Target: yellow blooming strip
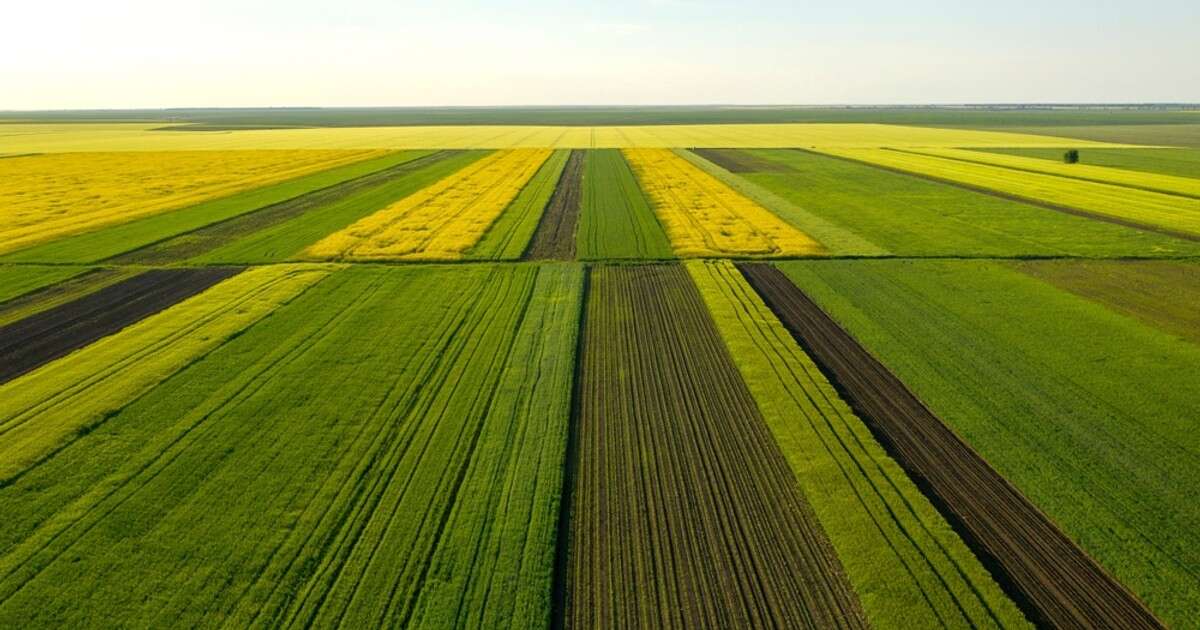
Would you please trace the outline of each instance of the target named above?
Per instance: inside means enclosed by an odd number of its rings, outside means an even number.
[[[120,408],[194,360],[244,330],[330,273],[329,266],[297,265],[277,265],[253,268],[226,280],[205,291],[125,329],[0,386],[0,483],[14,476],[76,434],[103,420],[107,414]]]
[[[550,149],[514,149],[495,153],[327,237],[308,248],[303,256],[313,259],[369,260],[385,259],[428,260],[446,260],[459,259],[476,244],[552,153]]]
[[[675,254],[683,256],[761,255],[801,255],[819,253],[823,249],[816,241],[785,222],[777,216],[667,149],[625,149],[624,154],[670,238]]]
[[[1025,199],[1052,204],[1150,227],[1164,229],[1192,236],[1200,236],[1200,199],[1184,197],[1128,187],[959,160],[887,149],[819,149],[821,152],[889,168],[999,192]]]
[[[383,154],[380,150],[366,151],[249,151],[130,152],[116,153],[62,153],[0,159],[0,253],[17,250],[34,244],[156,214]]]

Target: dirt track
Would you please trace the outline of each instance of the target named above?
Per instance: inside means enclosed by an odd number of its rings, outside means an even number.
[[[805,628],[860,628],[867,624],[835,554],[740,376],[687,272],[679,265],[595,268],[590,281],[580,365],[573,484],[566,578],[564,626],[574,628]]]
[[[904,467],[1021,606],[1039,624],[1057,627],[1126,628],[1150,628],[1163,627],[1136,597],[1109,575],[927,408],[901,382],[789,280],[781,271],[767,264],[741,264],[742,273],[898,462]]]
[[[54,307],[0,328],[0,383],[5,382],[164,309],[240,272],[239,268],[197,268],[152,270],[100,289],[73,301]]]
[[[558,181],[555,189],[543,213],[536,230],[523,257],[526,260],[575,260],[576,229],[582,198],[582,181],[585,155],[584,150],[577,150],[572,151]]]
[[[454,151],[441,151],[320,189],[179,235],[114,257],[107,262],[117,263],[154,264],[177,262],[201,255],[244,236],[257,232],[377,186],[442,160],[458,152]]]

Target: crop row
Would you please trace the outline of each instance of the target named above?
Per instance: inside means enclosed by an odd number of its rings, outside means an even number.
[[[883,448],[762,300],[729,261],[707,263],[693,262],[686,264],[740,373],[840,559],[852,587],[860,596],[868,620],[874,627],[1019,627],[1025,624],[1024,617],[935,508]]]
[[[219,284],[213,288],[71,354],[0,385],[0,481],[9,481],[73,439],[80,437],[107,420],[112,413],[273,310],[325,275],[324,270],[284,266],[253,269]]]
[[[571,627],[864,627],[861,608],[832,549],[722,342],[700,295],[682,266],[662,265],[639,267],[602,267],[592,270],[581,355],[566,591],[565,622]]]
[[[543,627],[549,624],[551,579],[582,277],[574,266],[516,268],[292,270],[325,278],[266,318],[192,360],[168,378],[145,360],[124,370],[158,374],[158,386],[133,395],[117,375],[63,388],[107,399],[93,403],[77,395],[73,404],[104,408],[104,422],[78,432],[0,489],[0,616],[1,625],[78,625],[103,620],[114,625],[313,625],[459,627]],[[78,366],[94,369],[102,362],[86,350],[47,366],[39,382],[71,378]],[[61,398],[59,407],[31,415],[46,430],[71,409]],[[246,272],[208,292],[277,270]],[[179,341],[196,343],[206,331]]]
[[[982,261],[815,261],[777,264],[793,282],[904,383],[922,403],[1097,562],[1132,591],[1168,624],[1185,626],[1200,615],[1200,592],[1195,588],[1200,542],[1194,524],[1200,517],[1189,489],[1200,481],[1200,465],[1194,455],[1200,448],[1192,422],[1198,404],[1189,366],[1200,365],[1200,346],[999,263]]]

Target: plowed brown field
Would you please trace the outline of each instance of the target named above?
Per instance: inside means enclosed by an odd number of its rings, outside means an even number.
[[[110,334],[199,292],[240,271],[236,268],[199,268],[195,269],[167,269],[151,270],[79,298],[33,315],[0,328],[0,383],[8,381],[41,365]]]
[[[575,256],[576,229],[581,205],[585,154],[583,150],[573,150],[568,159],[524,256],[525,260],[574,260]]]

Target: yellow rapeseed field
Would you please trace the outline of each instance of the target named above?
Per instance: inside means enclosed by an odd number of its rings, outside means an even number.
[[[382,154],[381,150],[333,151],[244,151],[228,151],[77,153],[44,154],[0,159],[0,254],[42,242],[195,204],[200,202]]]
[[[817,242],[770,212],[669,150],[663,149],[625,149],[625,155],[668,235],[676,254],[684,256],[759,255],[801,255],[819,253],[823,249]]]
[[[8,124],[0,135],[0,153],[103,151],[289,149],[546,148],[622,148],[721,147],[725,148],[856,147],[1078,147],[1128,146],[1042,135],[965,129],[931,128],[884,124],[840,123],[722,124],[573,127],[520,125],[356,127],[177,132],[163,129],[163,124]]]
[[[550,149],[513,149],[494,153],[447,177],[323,239],[306,250],[303,257],[313,259],[364,260],[447,260],[460,259],[480,239],[552,153]]]

